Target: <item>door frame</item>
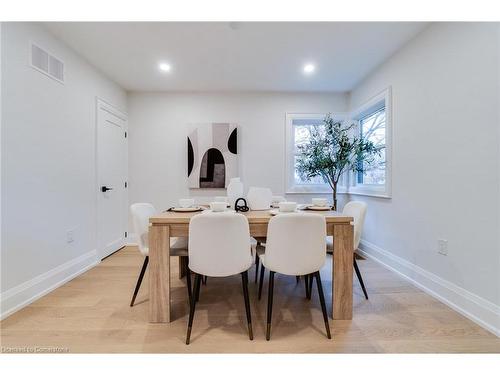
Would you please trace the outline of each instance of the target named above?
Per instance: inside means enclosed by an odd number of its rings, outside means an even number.
[[[96,190],[95,198],[96,210],[96,214],[95,221],[96,225],[95,229],[97,256],[99,262],[107,256],[112,254],[103,255],[103,250],[99,230],[102,207],[100,203],[99,195],[103,193],[100,191],[99,176],[100,169],[99,166],[99,128],[100,110],[101,108],[116,116],[124,121],[124,130],[127,134],[124,145],[125,165],[126,165],[124,178],[128,185],[128,115],[116,107],[100,97],[96,96],[95,99],[95,148],[94,152],[95,158],[95,177],[94,186]],[[123,213],[124,218],[123,239],[123,244],[125,247],[127,239],[124,233],[128,232],[128,186],[125,189],[123,200]]]

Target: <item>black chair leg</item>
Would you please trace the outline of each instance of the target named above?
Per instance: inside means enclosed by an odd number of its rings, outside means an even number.
[[[331,339],[331,335],[330,330],[328,318],[325,301],[322,285],[321,280],[320,273],[319,271],[314,274],[316,278],[317,287],[320,300],[325,326],[326,331],[328,339]]]
[[[250,305],[248,289],[248,271],[245,271],[241,273],[242,279],[242,283],[243,291],[245,306],[247,320],[248,328],[249,339],[253,341],[253,333],[251,317]]]
[[[359,281],[364,294],[366,299],[368,299],[368,295],[359,269],[355,257],[353,263],[356,274]]]
[[[310,275],[304,275],[305,285],[306,298],[309,299],[310,299],[310,290],[309,288],[310,284],[309,279],[310,281]]]
[[[191,305],[190,306],[190,311],[188,325],[186,339],[186,345],[189,345],[192,327],[194,317],[196,302],[193,298]],[[195,274],[194,287],[194,294],[198,296],[199,292],[201,282],[201,278],[202,276],[198,274]]]
[[[131,307],[133,306],[137,295],[141,285],[149,260],[149,258],[150,257],[146,256],[142,267],[137,281],[135,289],[133,295],[130,305]]]
[[[259,288],[258,295],[258,300],[260,300],[261,299],[263,283],[265,268],[263,264],[261,264],[260,269],[261,267],[260,274]]]
[[[194,293],[193,297],[196,301],[197,302],[201,301],[200,300],[200,292],[201,288],[198,288],[198,289],[195,294],[194,289],[193,292]],[[203,280],[203,275],[200,275],[200,286]],[[196,283],[194,286],[196,290]]]
[[[296,283],[298,284],[300,281],[300,276],[296,276]]]
[[[309,276],[309,300],[311,300],[312,296],[313,282],[314,276],[315,275],[311,274]]]
[[[191,277],[191,273],[189,267],[186,262],[186,271],[185,269],[187,287],[188,293],[189,304],[193,303],[192,302],[192,292]]]
[[[271,271],[270,270],[269,281],[268,301],[267,316],[266,336],[266,340],[269,341],[270,339],[271,332],[272,312],[273,296],[274,282],[274,278],[275,272]]]
[[[256,253],[255,266],[255,282],[256,284],[258,280],[259,264],[260,259],[258,255]]]

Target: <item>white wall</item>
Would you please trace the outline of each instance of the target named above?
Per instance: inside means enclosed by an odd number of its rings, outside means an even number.
[[[126,94],[122,89],[99,73],[75,53],[53,37],[40,25],[33,23],[3,23],[1,36],[2,102],[2,184],[1,311],[4,316],[75,275],[96,262],[95,108],[96,95],[122,109],[126,109]],[[65,62],[66,81],[63,85],[29,67],[30,40],[47,49]],[[66,231],[75,228],[75,242],[66,244]]]
[[[357,197],[350,198],[366,200],[369,205],[363,248],[366,252],[413,279],[429,290],[486,326],[500,334],[500,315],[499,172],[499,37],[497,24],[446,23],[432,25],[408,44],[361,83],[350,95],[350,109],[355,108],[387,87],[392,86],[393,108],[393,196],[391,200]],[[437,238],[449,239],[449,254],[444,256],[437,253]]]
[[[240,156],[240,174],[246,190],[249,186],[266,186],[271,188],[275,194],[283,194],[285,187],[285,112],[319,113],[347,111],[347,94],[242,93],[130,93],[128,102],[129,118],[129,170],[130,182],[129,199],[131,203],[145,201],[153,203],[158,209],[165,209],[175,204],[179,198],[191,195],[203,203],[209,201],[209,196],[225,194],[225,190],[189,190],[187,182],[187,144],[188,124],[193,123],[222,122],[234,122],[239,124],[238,133],[238,152]],[[304,198],[297,196],[293,198],[299,200]]]

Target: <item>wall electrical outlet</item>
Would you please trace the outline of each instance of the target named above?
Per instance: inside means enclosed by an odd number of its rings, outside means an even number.
[[[66,241],[67,243],[71,243],[74,242],[75,229],[70,229],[72,230],[68,230],[66,234]]]
[[[444,255],[448,255],[448,240],[444,239],[438,239],[438,253]]]

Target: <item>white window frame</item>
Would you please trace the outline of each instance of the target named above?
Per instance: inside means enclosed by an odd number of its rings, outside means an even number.
[[[309,119],[322,120],[326,117],[327,113],[286,113],[285,130],[285,162],[286,166],[285,177],[285,190],[286,194],[331,194],[333,189],[327,184],[295,184],[294,153],[295,143],[293,127],[293,120],[302,119]],[[337,194],[347,193],[347,179],[343,176],[339,182]],[[337,113],[339,112],[333,114],[335,120],[343,121],[349,119],[349,113]]]
[[[359,124],[359,120],[365,117],[377,108],[383,101],[385,108],[385,168],[385,185],[358,184],[355,171],[349,174],[348,194],[371,196],[385,198],[391,198],[392,194],[392,142],[393,138],[392,121],[392,91],[390,86],[384,90],[369,100],[351,113],[351,118]]]

